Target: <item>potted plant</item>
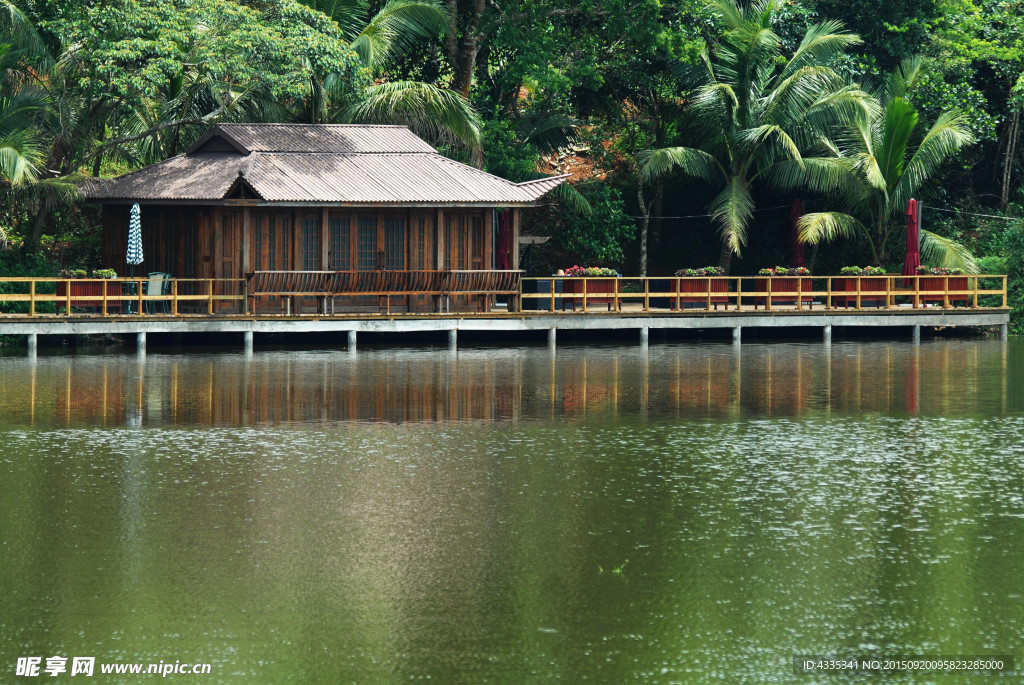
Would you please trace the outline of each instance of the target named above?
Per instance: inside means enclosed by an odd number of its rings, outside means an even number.
[[[869,266],[864,267],[856,266],[848,266],[840,268],[840,274],[851,278],[832,278],[832,290],[855,293],[860,292],[860,306],[867,306],[882,307],[885,302],[884,294],[888,292],[888,286],[885,269],[881,267]],[[857,307],[857,295],[837,295],[832,298],[835,305],[841,304],[848,309],[851,304]],[[881,277],[883,278],[863,278],[868,276]]]
[[[797,299],[794,295],[798,292],[813,292],[813,279],[809,277],[811,272],[805,267],[787,267],[777,266],[769,268],[763,268],[758,271],[758,275],[768,277],[755,279],[755,290],[759,292],[772,292],[771,304],[795,305]],[[813,297],[809,295],[800,295],[803,304],[813,305]],[[759,304],[766,304],[768,295],[762,295],[755,298],[755,307]]]
[[[563,271],[565,276],[572,279],[587,278],[587,281],[577,280],[568,280],[564,282],[563,292],[580,294],[584,293],[584,283],[586,283],[587,304],[606,304],[610,311],[616,299],[612,297],[590,297],[591,294],[603,294],[618,293],[618,282],[617,277],[621,276],[615,269],[600,267],[586,267],[575,265]],[[574,311],[577,300],[582,304],[582,298],[567,298]]]
[[[677,270],[673,276],[677,277],[674,283],[676,293],[700,293],[692,296],[681,296],[677,298],[684,308],[701,308],[706,307],[709,301],[709,293],[729,293],[729,282],[725,277],[725,270],[718,266],[706,266],[698,268],[685,268]],[[710,302],[716,310],[719,304],[728,304],[728,295],[710,295]],[[676,309],[676,298],[671,301],[671,308]]]
[[[935,294],[921,297],[921,301],[926,304],[945,305],[947,296],[949,303],[961,302],[966,306],[969,295],[965,292],[954,294],[945,294],[948,290],[963,291],[968,290],[968,279],[962,269],[946,267],[930,267],[923,265],[918,267],[917,272],[919,276],[917,287],[918,291],[941,291],[942,294]]]
[[[77,268],[61,270],[59,277],[68,280],[59,281],[57,285],[57,295],[66,303],[73,307],[102,309],[105,285],[107,298],[112,298],[121,296],[119,284],[104,283],[86,279],[87,273],[86,269]],[[116,278],[116,274],[112,268],[93,271],[92,278],[100,278],[105,279]],[[119,301],[110,299],[107,304],[108,309],[119,307]]]

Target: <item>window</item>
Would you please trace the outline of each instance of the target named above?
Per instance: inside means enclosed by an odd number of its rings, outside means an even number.
[[[347,216],[343,218],[331,218],[329,222],[329,269],[334,270],[347,270],[351,269],[350,260],[350,220]]]
[[[266,270],[266,262],[264,258],[264,247],[266,244],[264,237],[265,224],[263,215],[256,214],[252,216],[253,246],[253,252],[254,256],[253,263],[253,270]]]
[[[467,235],[466,216],[461,214],[457,218],[458,225],[457,246],[458,262],[458,269],[467,269],[467,264],[466,243]]]
[[[426,218],[422,215],[417,218],[416,229],[416,247],[415,268],[422,270],[426,268]]]
[[[471,218],[472,231],[471,229],[471,250],[472,268],[478,269],[482,268],[483,252],[483,224],[482,217],[476,216]]]
[[[401,270],[405,268],[405,221],[403,217],[385,219],[385,229],[384,238],[385,242],[384,267],[390,270]]]
[[[452,254],[454,249],[452,223],[452,215],[445,214],[444,219],[445,223],[444,240],[444,269],[452,269]]]
[[[319,218],[308,217],[303,219],[303,269],[309,271],[318,270],[320,261]]]
[[[378,269],[377,260],[377,222],[376,217],[360,217],[358,220],[358,269],[364,271]]]

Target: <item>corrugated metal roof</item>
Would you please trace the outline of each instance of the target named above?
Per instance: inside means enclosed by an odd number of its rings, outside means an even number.
[[[219,124],[205,137],[192,146],[188,152],[199,151],[210,139],[222,137],[234,143],[243,152],[290,152],[358,154],[387,153],[435,153],[435,149],[404,126],[364,125],[257,124]]]
[[[285,148],[300,145],[292,142],[290,128],[358,131],[358,150],[369,150],[379,129],[388,129],[384,137],[396,140],[407,135],[420,142],[427,151],[395,152],[254,151],[249,154],[226,152],[198,152],[179,156],[86,189],[87,198],[97,200],[154,201],[192,200],[215,201],[224,199],[238,179],[243,179],[264,201],[291,203],[440,204],[532,204],[567,178],[563,176],[517,184],[443,157],[404,127],[354,126],[297,127],[286,125],[250,125],[222,125],[223,135],[240,133],[237,142],[267,147],[272,139]],[[314,132],[306,137],[325,143],[335,134]]]

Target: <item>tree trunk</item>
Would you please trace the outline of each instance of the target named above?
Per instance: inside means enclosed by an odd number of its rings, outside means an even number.
[[[486,0],[474,0],[471,4],[470,15],[465,23],[465,28],[460,39],[458,28],[459,23],[458,0],[446,0],[449,14],[449,24],[445,44],[446,50],[453,73],[452,89],[467,98],[470,89],[483,36],[478,34],[486,5]]]
[[[36,253],[39,249],[44,225],[52,206],[52,198],[47,194],[42,201],[40,205],[39,211],[34,221],[29,239],[28,250]]]
[[[733,253],[731,247],[723,240],[718,264],[724,271],[725,275],[729,275],[730,272],[731,260]]]
[[[647,275],[647,266],[648,248],[647,244],[649,221],[650,223],[650,210],[645,201],[643,190],[643,184],[638,177],[638,184],[637,189],[638,203],[642,217],[640,244],[640,277],[644,279]]]
[[[1010,121],[1006,153],[1005,152],[1002,183],[1000,199],[1000,206],[1004,211],[1008,205],[1010,193],[1010,186],[1012,178],[1012,171],[1019,134],[1020,111],[1014,111]]]

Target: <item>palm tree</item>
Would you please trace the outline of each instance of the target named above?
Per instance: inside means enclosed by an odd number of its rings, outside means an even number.
[[[811,27],[794,53],[785,58],[779,36],[772,29],[772,17],[780,0],[758,0],[744,9],[734,0],[713,1],[728,30],[713,56],[705,54],[688,112],[695,120],[701,147],[671,147],[651,151],[641,157],[641,181],[650,181],[677,169],[691,177],[701,179],[720,191],[706,207],[722,238],[720,265],[727,269],[733,254],[739,255],[748,238],[748,228],[755,208],[751,188],[757,184],[792,186],[792,173],[780,173],[780,165],[788,163],[800,170],[800,184],[813,189],[831,189],[839,175],[828,139],[829,132],[859,112],[870,111],[871,99],[856,86],[848,85],[829,65],[833,58],[861,41],[855,34],[843,33],[839,22],[824,22]]]
[[[429,83],[414,81],[381,81],[356,94],[351,92],[346,80],[334,74],[315,74],[310,72],[310,94],[298,115],[303,121],[341,123],[403,123],[430,140],[463,144],[478,163],[482,160],[480,120],[466,99],[457,93]],[[439,36],[447,30],[447,13],[436,0],[388,0],[378,12],[367,18],[369,6],[366,0],[300,0],[304,4],[325,14],[337,22],[349,46],[373,75],[379,76],[398,58],[418,42]]]
[[[919,125],[919,114],[906,97],[923,75],[924,67],[921,58],[908,58],[875,92],[882,106],[874,116],[858,117],[836,141],[844,176],[837,185],[845,211],[809,213],[800,222],[801,240],[814,243],[840,237],[865,239],[871,247],[873,264],[882,265],[890,262],[891,237],[900,234],[905,226],[903,215],[910,198],[918,194],[940,167],[973,139],[964,116],[955,112],[944,112],[926,132]],[[959,243],[922,229],[922,257],[925,261],[975,272],[977,267],[970,253]]]
[[[47,105],[46,93],[32,82],[25,67],[43,45],[31,23],[13,3],[4,0],[0,2],[0,181],[14,186],[36,181],[39,166],[42,162],[45,137],[40,124]]]

